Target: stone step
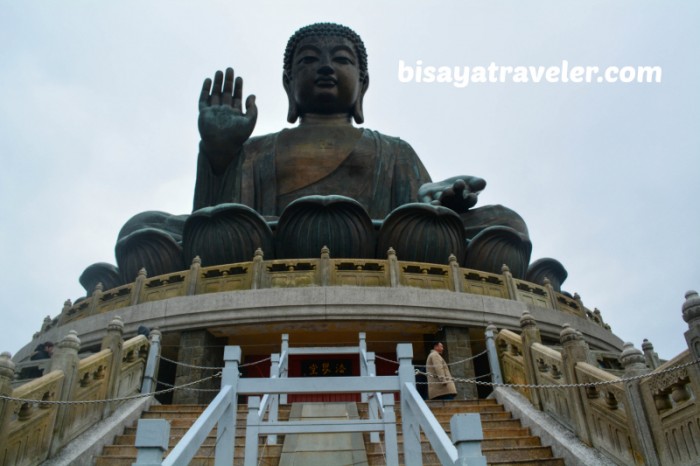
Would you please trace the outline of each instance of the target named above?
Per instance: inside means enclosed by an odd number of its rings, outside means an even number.
[[[178,420],[187,420],[193,423],[203,412],[187,411],[180,412],[174,411],[161,411],[157,412],[147,411],[141,415],[141,419],[157,419]],[[248,414],[239,411],[236,415],[236,420],[245,422]]]
[[[508,420],[512,419],[512,414],[508,412],[504,411],[494,412],[479,412],[475,412],[480,415],[481,422],[487,421],[504,420]],[[454,411],[450,412],[438,413],[433,413],[440,424],[445,424],[449,425],[452,416],[458,412],[461,414],[466,412],[460,411]],[[402,418],[401,418],[400,414],[396,414],[397,422],[401,422]]]
[[[525,459],[503,460],[492,460],[485,454],[488,466],[566,466],[563,460],[558,458],[537,458]],[[377,453],[371,453],[367,452],[368,466],[386,466],[385,456],[383,452]],[[436,465],[441,465],[439,459],[435,453],[431,451],[423,451],[423,466]],[[404,455],[400,451],[399,456],[399,463],[404,465]]]
[[[512,419],[512,415],[494,400],[445,401],[428,402],[436,417],[449,434],[449,421],[454,414],[471,412],[480,414],[484,436],[482,448],[489,464],[504,466],[564,466],[563,460],[552,458],[551,448],[541,446],[540,438],[531,435],[530,430],[521,426],[520,420]],[[167,419],[171,425],[169,448],[172,449],[206,408],[204,405],[155,405],[142,417],[154,419]],[[102,456],[97,459],[96,466],[109,466],[132,465],[136,456],[136,449],[134,445],[136,429],[135,425],[125,429],[124,435],[118,436],[114,445],[105,448]],[[247,406],[240,405],[237,412],[236,447],[235,465],[242,464],[244,452],[245,419],[247,414]],[[213,458],[216,441],[216,427],[207,438],[191,464],[195,466],[213,465]],[[260,464],[277,464],[280,457],[284,436],[278,435],[278,445],[261,445],[259,452],[264,456]],[[364,434],[369,464],[384,464],[383,445],[369,443],[369,433]],[[427,466],[440,464],[426,439],[421,442],[424,451],[423,464]],[[400,453],[403,446],[403,438],[401,432],[400,411],[397,403],[396,410],[398,421],[397,430]],[[291,405],[281,405],[279,412],[280,420],[288,420]],[[358,409],[361,418],[367,418],[368,405],[360,403]],[[264,438],[260,438],[260,442],[264,442]]]
[[[135,459],[137,455],[137,451],[136,447],[132,445],[113,445],[105,446],[102,453],[102,456],[113,457],[123,457],[127,456],[132,457]],[[263,454],[263,449],[266,456],[279,457],[282,449],[282,444],[276,445],[267,445],[259,447],[259,454]],[[205,457],[213,457],[215,453],[215,443],[208,446],[202,446],[198,451],[196,456]],[[243,457],[244,453],[244,448],[235,448],[235,457]],[[239,447],[243,445],[235,445]]]
[[[164,404],[155,404],[150,406],[149,411],[169,411],[192,410],[197,410],[204,411],[208,405],[196,404],[170,404],[172,405]]]
[[[123,456],[101,456],[96,458],[94,466],[132,466],[135,461],[135,457]],[[189,466],[214,466],[214,457],[195,456],[189,464]],[[265,465],[274,465],[279,463],[279,456],[271,456],[265,455],[258,458],[258,464]],[[233,466],[244,466],[244,458],[237,455],[234,459]]]
[[[135,445],[135,435],[120,435],[115,438],[113,445],[131,446]],[[235,437],[235,446],[237,447],[245,445],[245,433],[243,432]],[[209,435],[202,444],[204,446],[212,446],[216,444],[216,435]],[[169,448],[173,448],[179,441],[182,437],[182,435],[177,436],[171,435],[169,439]],[[278,444],[282,444],[285,435],[278,435],[277,440]],[[265,438],[261,438],[260,443],[264,443]]]
[[[505,461],[517,461],[528,460],[549,459],[553,458],[551,447],[537,446],[523,446],[523,447],[488,449],[482,447],[482,454],[486,457],[488,462]]]
[[[566,466],[564,460],[560,458],[549,458],[547,459],[521,460],[516,460],[510,461],[506,460],[502,461],[488,461],[489,466]]]
[[[542,447],[539,437],[530,436],[528,437],[520,437],[502,438],[482,441],[482,450],[498,450],[521,447]],[[384,451],[383,438],[382,439],[382,443],[371,443],[367,433],[365,442],[368,453],[380,453]],[[421,443],[423,450],[430,450],[428,439],[422,439]],[[403,447],[403,440],[400,436],[398,439],[399,449],[401,451]]]
[[[447,414],[456,412],[465,413],[480,413],[501,412],[505,412],[505,408],[500,405],[492,405],[476,406],[468,405],[470,406],[457,407],[453,407],[453,408],[441,406],[439,407],[431,407],[431,411],[436,415],[441,414]]]
[[[531,436],[531,432],[529,428],[519,426],[514,428],[483,428],[482,426],[483,431],[484,439],[492,439],[518,437],[527,437]],[[450,434],[449,428],[446,431]]]

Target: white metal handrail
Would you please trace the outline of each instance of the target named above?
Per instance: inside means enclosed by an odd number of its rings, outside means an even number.
[[[215,452],[215,466],[231,466],[234,456],[237,402],[238,395],[250,395],[246,429],[245,466],[257,465],[259,436],[296,433],[341,432],[384,432],[386,461],[388,465],[399,465],[399,458],[394,407],[394,393],[401,392],[404,464],[411,466],[422,466],[420,433],[422,429],[442,463],[481,466],[486,464],[485,458],[481,456],[480,445],[483,436],[478,414],[454,415],[451,422],[452,442],[415,389],[415,374],[412,363],[413,352],[410,344],[398,344],[397,349],[399,364],[399,376],[320,377],[286,378],[279,377],[240,379],[238,372],[241,355],[240,347],[226,347],[224,354],[225,367],[222,376],[222,389],[164,461],[161,457],[168,446],[169,424],[165,420],[145,419],[139,421],[136,442],[138,456],[134,466],[149,465],[175,466],[189,464],[209,432],[217,426],[217,442]],[[269,416],[267,421],[263,420],[266,409],[276,409],[275,397],[282,394],[313,393],[377,393],[373,398],[382,397],[383,419],[362,419],[306,422],[302,421],[279,421]],[[273,354],[271,375],[282,376],[285,362]],[[263,403],[258,394],[263,394],[267,397]],[[282,355],[294,353],[285,348]]]

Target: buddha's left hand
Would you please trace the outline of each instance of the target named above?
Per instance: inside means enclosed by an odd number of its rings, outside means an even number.
[[[431,183],[426,183],[419,188],[418,195],[421,202],[429,203],[435,205],[441,205],[451,209],[458,213],[465,212],[476,204],[478,193],[484,189],[486,185],[486,181],[480,178],[471,176],[456,176],[442,181]]]

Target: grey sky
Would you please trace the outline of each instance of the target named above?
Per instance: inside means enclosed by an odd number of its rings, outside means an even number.
[[[185,214],[191,210],[197,148],[197,99],[202,79],[230,65],[245,78],[244,94],[256,93],[259,115],[255,135],[276,131],[286,124],[286,99],[281,86],[281,59],[288,36],[299,27],[315,21],[338,21],[355,29],[367,43],[371,84],[365,103],[366,126],[407,140],[415,148],[435,180],[459,174],[479,175],[489,182],[478,203],[501,203],[519,212],[529,224],[534,258],[555,257],[570,271],[564,289],[579,292],[588,308],[598,307],[617,335],[639,346],[648,337],[662,357],[670,358],[685,348],[680,310],[686,290],[700,287],[700,248],[697,203],[700,196],[700,28],[700,9],[697,2],[465,2],[459,1],[353,2],[351,8],[328,2],[160,2],[16,2],[0,0],[0,155],[3,164],[0,173],[0,284],[0,350],[14,352],[29,342],[45,315],[56,316],[66,298],[76,299],[84,294],[77,280],[84,267],[99,260],[114,263],[114,245],[119,228],[130,216],[149,209]],[[462,89],[444,84],[399,83],[398,60],[436,65],[558,65],[563,60],[582,65],[662,65],[662,84],[474,84]]]

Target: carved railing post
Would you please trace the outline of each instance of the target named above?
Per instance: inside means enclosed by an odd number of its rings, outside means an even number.
[[[109,349],[112,352],[110,360],[109,377],[107,388],[107,398],[116,398],[118,393],[119,381],[121,374],[121,368],[123,341],[124,323],[120,316],[115,316],[110,322],[107,327],[107,334],[102,338],[101,350]],[[105,403],[102,416],[104,418],[110,415],[116,406],[112,403]]]
[[[389,248],[387,252],[388,265],[389,273],[389,279],[390,287],[398,287],[400,283],[400,270],[395,250],[393,248]]]
[[[583,335],[568,324],[564,324],[562,331],[560,333],[560,341],[562,345],[562,370],[566,384],[574,384],[578,383],[576,372],[576,364],[579,362],[588,362],[590,359],[590,350],[587,343],[583,339]],[[585,396],[585,389],[579,388],[570,390],[571,415],[573,426],[578,436],[584,443],[591,444],[591,438],[583,402]]]
[[[533,357],[531,348],[533,344],[542,342],[540,333],[535,320],[529,312],[525,310],[520,319],[520,324],[522,331],[521,336],[523,347],[523,353],[525,369],[525,377],[528,384],[537,385],[537,365]],[[538,410],[542,410],[541,394],[536,389],[530,391],[531,402]]]
[[[578,307],[578,313],[580,316],[585,318],[586,316],[585,308],[581,297],[576,291],[573,296],[574,301],[577,303]]]
[[[509,268],[506,264],[502,264],[502,275],[503,275],[507,293],[510,299],[515,301],[519,301],[519,298],[516,286],[511,272]]]
[[[149,333],[150,346],[142,383],[141,393],[150,393],[156,390],[158,372],[159,366],[161,346],[161,331],[154,329]]]
[[[552,285],[550,280],[546,276],[544,279],[544,286],[547,291],[548,298],[549,304],[552,309],[558,309],[558,303],[556,293],[556,291]]]
[[[491,378],[492,383],[499,384],[503,384],[503,379],[501,371],[497,348],[496,349],[495,339],[497,332],[496,326],[490,322],[486,328],[485,332],[487,353],[490,366]]]
[[[625,382],[626,408],[629,429],[634,447],[637,451],[642,453],[646,465],[655,466],[660,464],[654,445],[649,419],[644,408],[644,400],[640,388],[640,380]],[[624,368],[624,378],[628,378],[649,373],[650,369],[646,367],[644,354],[629,342],[624,344],[620,357],[620,361]]]
[[[199,256],[195,256],[192,260],[188,277],[188,281],[186,290],[186,294],[189,296],[196,294],[198,280],[200,275],[201,267],[201,259]]]
[[[103,295],[103,284],[100,282],[98,282],[93,291],[91,297],[91,301],[89,307],[88,315],[94,315],[98,313],[98,309],[100,302],[101,298]]]
[[[658,355],[654,350],[653,344],[648,340],[644,338],[642,345],[642,349],[647,367],[652,370],[656,369],[661,364]]]
[[[255,289],[259,289],[264,288],[264,263],[263,265],[264,254],[261,248],[257,248],[254,254],[253,262],[252,279],[251,288],[255,290]]]
[[[455,255],[451,253],[449,257],[450,273],[452,276],[453,286],[455,292],[463,292],[463,287],[462,283],[461,270],[459,264]]]
[[[50,315],[47,315],[43,320],[41,328],[40,333],[44,333],[51,328],[52,322]],[[67,301],[70,302],[70,300]]]
[[[141,299],[142,292],[147,276],[147,272],[145,268],[141,268],[138,273],[135,279],[134,284],[132,291],[130,305],[133,306],[139,303]]]
[[[320,274],[320,286],[326,286],[330,285],[330,251],[328,247],[324,245],[321,250],[321,257],[319,270]]]
[[[52,356],[51,371],[58,370],[63,372],[64,376],[61,393],[60,401],[69,401],[73,393],[78,382],[78,373],[79,361],[78,352],[80,348],[80,340],[77,335],[77,331],[72,330],[57,344],[58,348]],[[64,438],[68,425],[71,421],[67,415],[71,407],[70,405],[59,405],[57,412],[54,428],[49,457],[53,456],[64,446]]]
[[[15,365],[11,358],[11,354],[7,352],[0,353],[0,395],[5,396],[12,396],[13,390],[11,385],[15,375]],[[6,400],[0,399],[0,434],[0,452],[4,452],[6,449],[8,426],[13,410],[13,403]]]
[[[683,318],[688,325],[689,329],[684,334],[689,350],[691,360],[695,361],[700,360],[700,297],[697,292],[690,290],[685,295],[686,299],[682,307]],[[697,363],[687,368],[688,372],[695,387],[700,386],[700,370]]]
[[[68,317],[68,312],[73,306],[71,299],[66,299],[64,302],[61,312],[58,318],[57,325],[58,326],[62,326],[65,322],[65,321]]]

